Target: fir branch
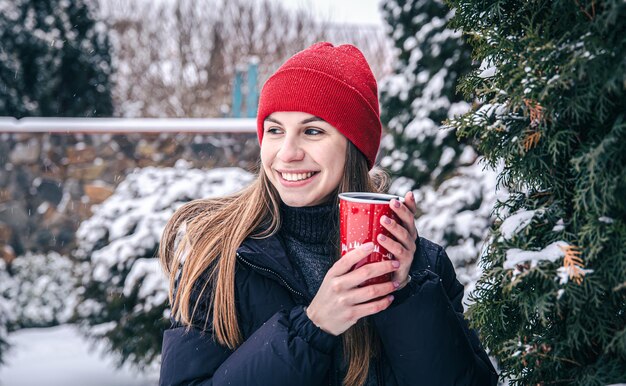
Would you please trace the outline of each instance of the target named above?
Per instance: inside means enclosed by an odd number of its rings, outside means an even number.
[[[590,13],[580,4],[579,0],[574,0],[574,1],[579,8],[585,15],[590,21],[593,21],[596,12],[595,11],[595,0],[592,0],[591,9],[591,13]]]
[[[578,362],[571,359],[545,354],[538,352],[536,352],[532,354],[543,358],[555,360],[562,362],[569,363],[577,366],[581,366],[581,363]],[[562,381],[557,381],[560,382]]]
[[[538,131],[531,130],[527,130],[525,136],[523,140],[523,145],[526,152],[530,151],[533,148],[537,146],[541,137],[541,132],[537,130]]]
[[[584,269],[584,264],[581,257],[581,251],[577,246],[571,245],[565,246],[560,246],[560,248],[565,254],[563,261],[563,266],[566,270],[569,276],[576,284],[580,285],[586,273]]]

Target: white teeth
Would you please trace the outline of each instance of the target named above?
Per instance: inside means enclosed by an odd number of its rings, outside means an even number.
[[[288,181],[298,181],[310,178],[314,173],[310,172],[308,173],[281,173],[282,178]]]

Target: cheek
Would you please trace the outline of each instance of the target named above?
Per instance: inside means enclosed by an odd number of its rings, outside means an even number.
[[[338,159],[334,165],[333,171],[334,175],[334,182],[338,185],[342,178],[344,173],[345,159]]]
[[[270,147],[267,145],[263,145],[261,146],[260,155],[261,161],[263,168],[268,168],[271,166],[273,159]]]
[[[331,162],[332,173],[334,182],[338,183],[342,179],[345,167],[345,154],[348,147],[338,146],[334,148],[332,153],[333,155]]]

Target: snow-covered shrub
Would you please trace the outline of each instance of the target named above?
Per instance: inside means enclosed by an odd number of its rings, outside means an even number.
[[[81,260],[82,287],[77,308],[77,315],[87,334],[95,338],[103,338],[113,352],[119,353],[120,363],[129,361],[140,366],[150,365],[160,354],[163,329],[169,326],[168,280],[162,272],[156,256],[161,235],[166,223],[177,208],[194,199],[224,196],[242,189],[252,181],[253,175],[239,168],[227,168],[208,170],[191,169],[187,162],[179,160],[173,168],[161,168],[149,167],[134,170],[117,188],[113,195],[101,204],[93,208],[93,216],[81,224],[77,232],[78,247],[74,255]]]
[[[8,293],[14,307],[15,321],[13,329],[36,327],[46,327],[65,323],[69,321],[76,301],[76,279],[72,272],[73,264],[70,259],[55,252],[51,252],[47,254],[34,254],[30,252],[15,259],[12,265],[13,277],[12,287],[8,288]]]
[[[14,307],[12,307],[8,298],[8,290],[12,287],[13,279],[8,274],[4,260],[0,259],[0,364],[3,364],[4,354],[8,348],[7,338],[9,326],[15,318],[13,311]]]
[[[506,195],[504,191],[496,193],[497,177],[497,171],[484,167],[481,157],[477,157],[472,165],[457,168],[457,175],[446,180],[436,189],[429,185],[414,191],[419,211],[423,214],[416,221],[417,228],[421,236],[440,244],[446,246],[446,251],[454,265],[457,278],[465,287],[465,305],[469,301],[469,297],[481,273],[481,269],[477,263],[493,222],[492,211],[498,197]],[[466,152],[472,151],[470,147],[466,147]]]

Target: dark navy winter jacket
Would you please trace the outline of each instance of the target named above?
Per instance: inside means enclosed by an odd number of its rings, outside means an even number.
[[[274,236],[264,239],[247,239],[238,250],[235,283],[238,320],[245,342],[233,351],[216,343],[211,336],[211,328],[203,324],[209,309],[208,296],[203,297],[194,328],[187,332],[184,327],[176,323],[164,333],[160,385],[268,386],[289,385],[341,385],[341,378],[332,354],[340,339],[317,328],[306,315],[303,309],[311,300],[307,294],[305,282],[287,257],[278,237]],[[469,329],[462,315],[463,286],[457,281],[453,267],[443,248],[421,237],[411,269],[411,282],[401,290],[395,292],[395,299],[389,308],[370,317],[382,342],[383,354],[372,370],[377,371],[379,384],[387,386],[468,385],[496,385],[497,375],[475,333]],[[200,289],[204,283],[198,281],[195,286]]]

